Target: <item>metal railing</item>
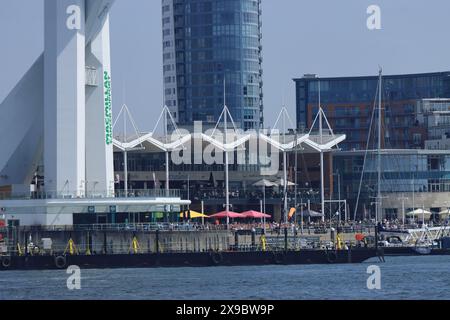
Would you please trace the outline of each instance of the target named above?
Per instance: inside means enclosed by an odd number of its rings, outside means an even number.
[[[267,201],[284,199],[284,191],[283,186],[279,187],[267,188],[264,193],[262,187],[252,187],[254,186],[246,188],[236,188],[230,187],[229,195],[230,199],[257,201],[263,200],[264,197]],[[185,189],[181,190],[183,198],[189,197],[192,200],[209,200],[224,199],[226,195],[225,189],[221,187],[213,188],[196,188],[191,185],[189,192]],[[295,188],[292,186],[288,188],[287,196],[290,202],[294,202],[297,194],[297,201],[300,203],[302,199],[303,201],[310,200],[314,202],[318,201],[318,195],[311,191],[310,194],[302,190],[298,190],[295,194]]]
[[[80,192],[44,192],[46,191],[10,193],[12,192],[0,192],[0,200],[43,200],[56,199],[60,200],[92,199],[110,199],[117,198],[121,199],[126,198],[180,198],[181,194],[180,190],[174,189],[169,190],[159,189],[148,189],[146,190],[130,190],[126,193],[124,190],[120,190],[108,192],[92,192],[88,193]]]
[[[115,224],[92,224],[70,225],[35,226],[23,226],[6,228],[2,231],[6,232],[9,229],[13,229],[19,232],[85,232],[90,231],[94,232],[97,231],[112,232],[116,231],[145,232],[153,232],[157,231],[166,232],[178,232],[176,231],[184,232],[188,231],[192,232],[203,231],[227,231],[226,225],[221,225],[207,224],[203,225],[198,223],[117,223]]]
[[[316,250],[328,248],[335,248],[335,243],[331,240],[311,239],[307,239],[299,237],[289,236],[286,244],[284,235],[278,237],[268,236],[265,248],[259,238],[256,238],[254,242],[249,239],[241,239],[237,245],[231,237],[219,238],[211,237],[201,243],[195,239],[186,239],[182,238],[176,239],[166,237],[156,242],[155,238],[144,238],[139,235],[136,238],[131,234],[127,241],[116,242],[98,240],[88,244],[86,240],[73,243],[73,252],[70,251],[68,243],[58,242],[53,242],[50,248],[45,248],[41,239],[35,239],[38,241],[26,243],[22,241],[21,243],[9,241],[5,243],[8,249],[5,255],[21,256],[25,255],[38,256],[79,255],[90,254],[94,255],[115,254],[171,253],[214,252],[220,251],[225,252],[235,251],[244,252],[278,251],[291,250],[297,251],[307,249]],[[343,241],[347,247],[353,247],[364,246],[362,244],[350,239],[350,241]],[[139,245],[137,249],[133,248],[133,240],[136,239]]]

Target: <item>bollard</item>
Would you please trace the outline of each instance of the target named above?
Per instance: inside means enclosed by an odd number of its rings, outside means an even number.
[[[330,239],[331,243],[333,243],[336,248],[336,241],[335,234],[335,230],[332,228],[330,231]]]
[[[289,251],[288,250],[288,231],[287,226],[284,230],[284,234],[285,238],[284,236],[285,239],[284,240],[285,252]]]
[[[104,235],[103,244],[103,252],[105,255],[108,254],[107,243],[107,236],[105,231]]]
[[[87,240],[87,250],[86,255],[91,255],[93,251],[93,238],[91,233],[89,232],[88,231]]]
[[[24,254],[26,256],[28,256],[28,236],[27,232],[24,232],[24,236],[25,240],[24,238],[25,243]]]
[[[252,249],[253,251],[256,246],[256,231],[254,230],[252,230],[252,235],[251,233],[252,240],[251,238],[252,245]]]
[[[159,254],[159,230],[156,230],[155,237],[156,253]]]

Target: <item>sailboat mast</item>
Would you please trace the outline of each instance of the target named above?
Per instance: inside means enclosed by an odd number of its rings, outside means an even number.
[[[227,230],[230,222],[229,218],[228,213],[230,209],[229,190],[229,157],[228,152],[229,151],[225,150],[225,185],[226,201],[225,210],[227,214]],[[226,79],[224,75],[223,89],[224,91],[223,101],[224,107],[224,130],[225,146],[228,142],[227,136],[228,118],[227,120],[228,113],[228,109],[226,105]]]
[[[381,183],[381,177],[382,179],[381,172],[381,159],[382,137],[382,131],[381,133],[382,127],[382,70],[380,67],[379,76],[379,91],[378,114],[378,137],[377,160],[377,170],[378,174],[377,187],[376,215],[376,222],[378,223],[382,217],[382,206]]]
[[[324,154],[321,148],[320,155],[320,170],[321,188],[320,193],[321,191],[321,205],[322,221],[325,222],[325,196],[324,175]],[[318,85],[319,101],[318,99],[319,107],[319,130],[320,144],[323,145],[323,112],[321,102],[321,81],[319,78]],[[331,221],[331,211],[330,213],[330,223]]]

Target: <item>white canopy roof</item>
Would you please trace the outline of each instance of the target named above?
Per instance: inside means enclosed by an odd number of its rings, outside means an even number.
[[[114,146],[119,149],[123,151],[135,148],[141,145],[146,142],[159,149],[164,152],[170,152],[174,151],[178,149],[190,141],[192,137],[190,134],[180,137],[180,139],[168,143],[164,143],[154,138],[153,137],[153,133],[149,133],[129,142],[123,142],[113,139]]]
[[[290,141],[286,143],[281,143],[277,140],[272,138],[269,136],[262,133],[260,133],[259,136],[260,138],[274,147],[283,152],[287,152],[293,150],[303,143],[307,141],[309,137],[309,134],[306,134],[302,135],[296,139],[296,137],[292,136],[293,135],[284,137],[286,141]]]
[[[135,136],[129,141],[125,138],[126,141],[113,140],[114,147],[122,151],[129,151],[145,144],[149,145],[163,152],[171,152],[177,150],[193,139],[200,139],[208,143],[225,152],[233,152],[250,140],[253,134],[272,146],[283,152],[288,152],[293,151],[300,146],[303,153],[328,152],[346,139],[346,135],[335,135],[331,129],[316,133],[311,132],[302,134],[282,133],[272,134],[274,131],[252,132],[241,133],[236,128],[233,120],[226,106],[220,118],[229,114],[233,127],[232,134],[227,128],[227,139],[223,139],[223,133],[216,135],[217,125],[211,136],[205,133],[193,134],[181,134],[178,129],[167,107],[164,108],[155,128],[157,127],[163,117],[169,117],[173,125],[176,129],[177,134],[170,136],[170,141],[165,143],[154,137],[154,133],[141,134],[139,133],[126,105],[123,105],[120,115],[123,111],[129,117],[135,130]],[[285,116],[291,123],[287,110],[283,108],[275,125]],[[324,115],[327,125],[329,124]]]

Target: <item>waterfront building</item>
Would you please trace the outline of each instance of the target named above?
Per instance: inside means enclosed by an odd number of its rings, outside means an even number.
[[[216,123],[222,111],[225,97],[226,103],[237,125],[244,130],[263,127],[262,63],[261,24],[261,0],[162,0],[164,99],[179,126],[191,126],[194,121],[202,121],[207,125]]]
[[[166,171],[166,162],[164,153],[158,145],[150,141],[143,141],[144,148],[127,154],[128,189],[130,196],[149,190],[163,190],[169,177],[170,181],[170,189],[180,190],[182,197],[191,201],[190,208],[197,211],[216,212],[224,210],[226,177],[223,156],[215,156],[218,162],[206,165],[204,155],[212,152],[211,143],[194,134],[191,141],[185,144],[182,152],[188,152],[187,162],[179,163],[169,162],[169,176]],[[284,189],[284,159],[278,149],[269,146],[263,147],[263,141],[257,141],[258,134],[255,130],[244,133],[252,136],[242,147],[237,147],[229,156],[232,160],[229,165],[229,187],[232,210],[239,212],[250,210],[263,211],[263,200],[265,199],[266,212],[272,215],[276,221],[280,221],[283,211]],[[330,192],[332,184],[332,148],[345,139],[343,135],[324,135],[321,145],[316,132],[297,148],[291,149],[288,153],[286,168],[289,183],[288,192],[288,204],[289,208],[308,203],[316,211],[321,211],[321,201],[320,197],[321,177],[317,165],[320,161],[320,150],[324,153],[325,176],[324,182],[326,193]],[[117,178],[116,190],[125,190],[125,166],[123,150],[116,146],[114,156],[114,167]],[[264,161],[259,154],[255,154],[255,145],[269,150],[271,164]],[[260,186],[254,186],[263,179],[273,182],[276,186],[269,187],[264,191]],[[291,132],[286,134],[285,139],[288,144],[306,135],[296,135]],[[157,141],[164,141],[165,137],[159,137]],[[297,170],[294,165],[297,158],[298,162]],[[181,152],[181,149],[174,152]]]
[[[425,149],[442,150],[450,150],[450,99],[424,99],[419,101],[417,105],[418,115],[418,120],[419,124],[427,128],[427,134],[425,142]]]
[[[417,149],[403,150],[388,149],[390,150],[382,150],[381,163],[382,170],[381,191],[383,198],[382,212],[384,218],[397,219],[402,220],[404,211],[407,213],[416,209],[424,209],[436,215],[450,207],[450,150],[421,150]],[[337,178],[334,182],[334,198],[336,198],[339,192],[342,199],[347,199],[353,216],[359,194],[358,211],[358,219],[374,217],[377,186],[377,162],[376,157],[377,151],[369,151],[366,155],[366,151],[345,151],[333,153],[333,171],[337,174]]]
[[[377,96],[378,76],[319,78],[314,75],[306,75],[302,78],[294,79],[296,86],[296,104],[298,129],[303,130],[310,127],[318,110],[319,88],[322,106],[332,126],[336,132],[346,134],[348,139],[340,146],[344,150],[365,150],[375,100]],[[423,148],[427,130],[425,126],[418,122],[418,114],[417,105],[423,99],[450,98],[450,71],[433,73],[398,75],[383,76],[383,124],[384,128],[382,146],[387,149],[400,149]]]
[[[47,0],[43,3],[45,16],[44,39],[44,51],[0,105],[0,151],[0,209],[10,226],[26,225],[71,225],[75,223],[98,223],[120,221],[121,217],[152,212],[179,213],[181,205],[187,205],[190,201],[184,201],[173,192],[148,191],[138,199],[124,197],[114,190],[112,96],[112,69],[110,55],[110,43],[109,12],[115,0]]]
[[[383,217],[400,217],[403,211],[423,207],[427,210],[437,213],[449,206],[448,199],[450,195],[448,163],[450,154],[446,142],[450,134],[450,118],[448,114],[450,107],[450,72],[383,76],[381,129],[382,161],[381,167],[382,175],[381,192],[383,196]],[[340,145],[341,152],[334,152],[332,161],[333,176],[329,178],[333,187],[326,196],[334,200],[338,198],[345,199],[353,212],[357,212],[358,218],[374,217],[377,177],[377,151],[369,151],[377,148],[375,129],[378,119],[374,115],[378,89],[378,76],[319,78],[315,75],[306,75],[302,78],[295,79],[297,100],[297,121],[300,132],[310,128],[318,109],[320,95],[322,106],[333,129],[338,133],[346,134],[347,140]],[[364,174],[361,180],[363,168]]]

